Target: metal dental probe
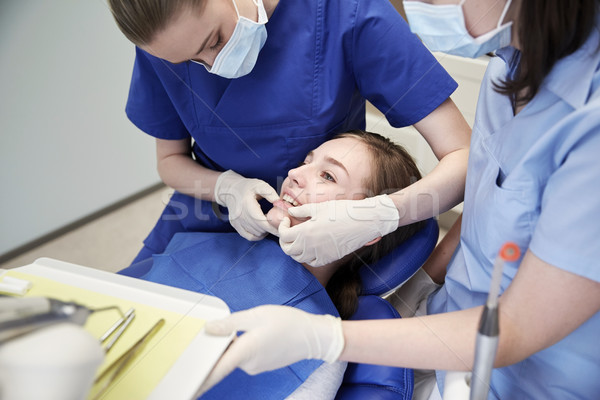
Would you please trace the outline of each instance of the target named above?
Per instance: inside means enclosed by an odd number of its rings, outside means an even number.
[[[0,344],[4,342],[44,327],[63,322],[71,322],[79,325],[83,325],[91,313],[112,309],[116,309],[122,315],[121,310],[115,306],[92,309],[80,304],[72,302],[66,302],[54,299],[43,297],[17,298],[6,298],[2,297],[0,300]]]

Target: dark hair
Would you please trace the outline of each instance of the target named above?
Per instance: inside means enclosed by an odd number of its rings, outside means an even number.
[[[343,265],[338,268],[329,281],[326,288],[342,319],[349,319],[356,310],[362,286],[359,271],[362,266],[373,264],[415,233],[424,226],[424,222],[419,222],[400,227],[392,233],[384,236],[375,244],[361,248],[342,259]],[[380,135],[359,130],[355,130],[336,136],[333,140],[340,138],[356,138],[362,142],[368,147],[372,164],[372,175],[364,185],[369,192],[369,196],[392,193],[406,187],[422,177],[414,161],[403,147]]]
[[[583,45],[594,28],[599,5],[599,0],[524,0],[518,2],[519,6],[517,26],[521,57],[520,68],[515,77],[506,79],[494,84],[498,92],[511,98],[515,106],[526,104],[536,95],[544,79],[550,72],[558,60],[573,53]]]
[[[107,0],[113,16],[119,28],[126,37],[137,46],[141,46],[149,44],[154,38],[157,33],[166,28],[173,18],[186,8],[195,9],[204,5],[205,0]]]

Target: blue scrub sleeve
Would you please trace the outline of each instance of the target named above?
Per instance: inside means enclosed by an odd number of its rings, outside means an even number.
[[[352,55],[354,71],[360,93],[384,114],[392,126],[399,127],[411,125],[419,121],[436,109],[457,88],[457,84],[437,61],[431,53],[410,30],[407,24],[394,8],[389,1],[369,0],[359,0],[356,15],[356,21],[354,25]]]
[[[600,224],[598,218],[600,214],[600,169],[598,165],[598,152],[600,148],[600,101],[596,101],[594,105],[588,105],[582,112],[578,112],[569,119],[573,122],[565,125],[564,132],[569,132],[568,138],[569,142],[564,142],[557,146],[553,162],[560,165],[549,179],[542,197],[541,212],[530,246],[532,252],[547,263],[595,281],[600,281],[600,268],[597,263],[600,258]],[[574,134],[579,130],[582,134]],[[569,148],[565,154],[564,148]]]
[[[126,114],[133,124],[146,133],[154,137],[162,139],[183,139],[191,137],[174,107],[172,102],[164,88],[163,84],[154,69],[152,62],[167,62],[151,56],[142,50],[136,47],[136,56],[126,108]]]

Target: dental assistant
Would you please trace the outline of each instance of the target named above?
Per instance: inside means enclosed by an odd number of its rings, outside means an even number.
[[[468,155],[470,129],[449,97],[457,86],[387,0],[305,0],[291,1],[265,0],[109,0],[110,7],[120,29],[136,46],[136,58],[126,110],[128,117],[141,130],[156,138],[158,171],[163,181],[176,190],[135,262],[162,252],[174,233],[185,231],[232,231],[232,227],[249,240],[262,239],[268,232],[280,235],[283,249],[297,260],[316,266],[328,263],[399,227],[444,211],[462,200]],[[340,203],[344,209],[333,224],[323,213],[330,205],[311,210],[300,208],[297,214],[314,219],[304,225],[276,230],[269,225],[257,199],[263,198],[271,202],[277,199],[276,189],[290,169],[298,165],[306,153],[340,132],[365,128],[365,99],[378,107],[394,127],[414,125],[430,145],[441,164],[428,177],[393,195]],[[315,242],[311,235],[316,231],[332,233]],[[360,219],[345,211],[346,207],[359,210]]]
[[[469,0],[463,1],[403,2],[411,28],[433,49],[474,58],[497,49],[496,56],[491,59],[481,89],[471,142],[463,216],[438,247],[425,269],[435,280],[445,280],[444,285],[427,299],[427,316],[399,320],[326,322],[324,318],[281,307],[256,308],[208,324],[206,330],[219,335],[234,330],[245,331],[223,356],[207,386],[236,366],[253,373],[276,368],[304,357],[436,369],[438,389],[443,392],[444,370],[470,370],[473,362],[477,327],[489,285],[494,260],[501,246],[510,239],[518,244],[523,255],[519,262],[505,266],[502,278],[499,345],[489,395],[493,399],[595,399],[600,392],[600,347],[597,340],[600,329],[600,223],[599,161],[600,143],[600,2],[589,0],[512,0]],[[336,356],[326,357],[334,348]]]

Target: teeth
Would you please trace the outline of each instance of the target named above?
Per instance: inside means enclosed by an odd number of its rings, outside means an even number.
[[[284,194],[282,197],[283,200],[293,205],[293,206],[297,206],[300,204],[289,195],[288,194]]]

